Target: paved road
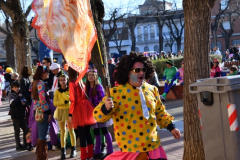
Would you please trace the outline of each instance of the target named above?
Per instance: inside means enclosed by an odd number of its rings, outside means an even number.
[[[15,160],[36,160],[35,153],[27,151],[22,151],[20,152],[15,150],[14,132],[12,124],[12,121],[10,120],[10,116],[7,115],[9,109],[8,102],[4,101],[2,106],[0,106],[0,159]],[[177,128],[181,131],[182,135],[181,139],[179,140],[175,140],[169,131],[165,130],[161,130],[159,131],[161,138],[162,145],[165,150],[169,160],[180,160],[182,159],[183,151],[183,101],[181,100],[171,100],[173,101],[168,101],[164,103],[169,113],[175,117],[174,123],[175,123]],[[54,160],[59,159],[60,155],[60,150],[56,151],[49,151],[48,154],[49,160]],[[113,144],[114,148],[114,151],[119,150],[117,145],[115,141]],[[77,154],[80,155],[79,148],[78,146],[77,149]],[[67,151],[68,157],[70,153],[70,152],[69,148]],[[79,155],[78,158],[74,158],[79,160]]]

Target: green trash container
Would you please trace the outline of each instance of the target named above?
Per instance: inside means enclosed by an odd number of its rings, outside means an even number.
[[[205,156],[206,160],[240,160],[240,133],[238,125],[240,124],[239,119],[240,121],[240,76],[229,76],[225,77],[206,79],[197,80],[197,82],[189,86],[190,93],[195,93],[197,96],[198,104],[200,112],[202,137],[204,148]]]

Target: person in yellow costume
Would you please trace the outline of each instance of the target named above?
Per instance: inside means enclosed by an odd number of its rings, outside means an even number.
[[[66,159],[66,122],[68,125],[68,130],[70,135],[71,141],[71,146],[72,144],[70,158],[73,158],[77,156],[76,151],[76,140],[75,133],[73,128],[72,123],[68,122],[69,114],[70,101],[69,94],[68,80],[67,76],[63,74],[59,76],[59,82],[60,84],[59,89],[56,90],[54,94],[54,106],[57,106],[57,108],[54,113],[54,117],[57,121],[58,120],[59,125],[61,134],[60,138],[61,144],[61,159]]]
[[[157,88],[145,82],[145,79],[150,79],[154,74],[154,68],[150,59],[142,54],[138,54],[132,51],[130,54],[122,57],[116,69],[118,71],[114,74],[114,78],[119,84],[119,86],[110,89],[111,98],[106,96],[103,99],[93,111],[95,119],[99,122],[105,122],[112,118],[114,123],[114,132],[120,151],[115,152],[104,159],[109,160],[115,159],[118,160],[143,160],[147,159],[156,160],[166,160],[167,157],[161,145],[160,139],[157,130],[157,126],[168,129],[176,139],[180,139],[180,131],[176,129],[172,121],[174,118],[165,110],[165,106],[161,102],[159,93]]]

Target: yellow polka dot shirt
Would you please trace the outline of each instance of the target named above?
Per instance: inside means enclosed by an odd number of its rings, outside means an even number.
[[[143,115],[139,93],[139,89],[132,86],[128,83],[125,85],[120,85],[116,87],[110,89],[110,93],[114,103],[114,108],[107,114],[102,112],[102,107],[105,107],[104,103],[106,96],[94,110],[94,116],[97,122],[105,122],[112,118],[113,118],[115,135],[118,145],[122,152],[147,152],[153,150],[157,148],[161,145],[160,139],[157,130],[157,125],[161,128],[165,128],[171,123],[174,118],[165,110],[165,106],[161,102],[159,93],[157,88],[145,82],[144,82],[142,86],[142,90],[145,98],[149,113],[149,119],[146,119]]]

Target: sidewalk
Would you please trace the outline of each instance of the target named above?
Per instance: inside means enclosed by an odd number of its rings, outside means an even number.
[[[10,120],[10,116],[7,115],[9,107],[8,102],[4,101],[2,106],[0,106],[0,159],[11,160],[35,160],[36,158],[35,153],[27,151],[22,151],[20,152],[15,150],[14,131],[12,125],[12,121]],[[164,103],[169,113],[173,115],[175,118],[174,122],[177,128],[181,131],[182,135],[180,140],[178,140],[174,139],[172,135],[169,131],[165,130],[160,130],[159,132],[161,139],[162,145],[167,155],[168,159],[169,160],[182,160],[183,150],[183,101],[181,100],[175,100],[173,101],[168,101]],[[48,151],[48,156],[49,160],[55,160],[60,159],[60,150],[56,151]],[[77,147],[77,151],[78,157],[73,159],[72,157],[72,160],[79,160],[80,154],[79,147]],[[114,151],[120,150],[119,149],[116,142],[113,142]],[[67,157],[69,157],[70,153],[70,149],[67,149]]]

